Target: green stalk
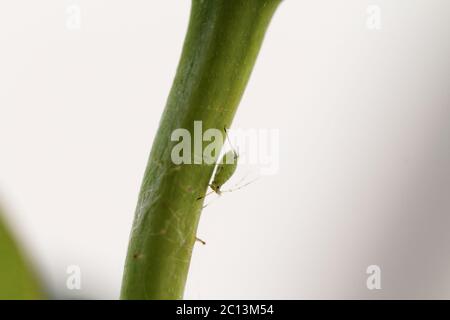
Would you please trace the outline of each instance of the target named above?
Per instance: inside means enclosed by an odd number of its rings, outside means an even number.
[[[0,220],[0,300],[15,300],[44,299],[44,295],[40,287],[40,285],[30,265],[22,255],[11,234],[4,223]],[[0,213],[0,218],[2,214]]]
[[[171,142],[171,134],[175,129],[186,128],[194,137],[194,121],[202,121],[203,131],[211,128],[222,129],[230,126],[254,65],[267,28],[274,13],[281,0],[193,0],[189,25],[178,70],[160,124],[152,149],[142,184],[132,229],[125,267],[121,295],[121,299],[182,299],[203,201],[196,200],[205,194],[215,165],[193,164],[175,165],[171,159],[171,151],[176,142]]]

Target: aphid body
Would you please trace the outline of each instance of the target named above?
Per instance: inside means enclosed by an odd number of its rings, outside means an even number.
[[[217,165],[217,166],[213,180],[210,186],[213,191],[219,195],[221,194],[221,188],[233,175],[237,168],[237,163],[239,156],[237,152],[232,149],[224,154],[221,160]]]

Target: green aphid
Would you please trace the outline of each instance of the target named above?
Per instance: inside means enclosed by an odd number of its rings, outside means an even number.
[[[212,183],[209,185],[213,191],[219,195],[221,194],[221,187],[232,177],[235,172],[237,168],[237,163],[239,156],[236,151],[231,150],[224,154],[221,160],[217,165],[216,171]]]
[[[224,128],[225,134],[228,141],[232,149],[224,154],[219,162],[217,163],[215,172],[214,177],[212,183],[208,186],[213,190],[204,196],[197,198],[199,200],[204,198],[212,193],[215,193],[221,196],[222,192],[221,187],[232,177],[235,172],[237,168],[237,164],[239,156],[237,151],[233,147],[230,141],[228,135],[227,130],[228,129]]]

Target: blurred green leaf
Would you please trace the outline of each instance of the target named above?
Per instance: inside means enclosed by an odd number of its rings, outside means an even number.
[[[27,259],[22,254],[11,233],[1,219],[3,215],[0,209],[0,300],[11,299],[17,300],[32,299],[42,299],[44,298],[36,277],[32,271]]]

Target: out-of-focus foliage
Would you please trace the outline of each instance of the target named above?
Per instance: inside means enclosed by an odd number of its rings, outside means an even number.
[[[2,220],[2,213],[0,209],[0,300],[11,299],[42,299],[43,297],[42,293],[39,287],[38,281],[33,273],[27,260],[22,254],[7,227]]]

